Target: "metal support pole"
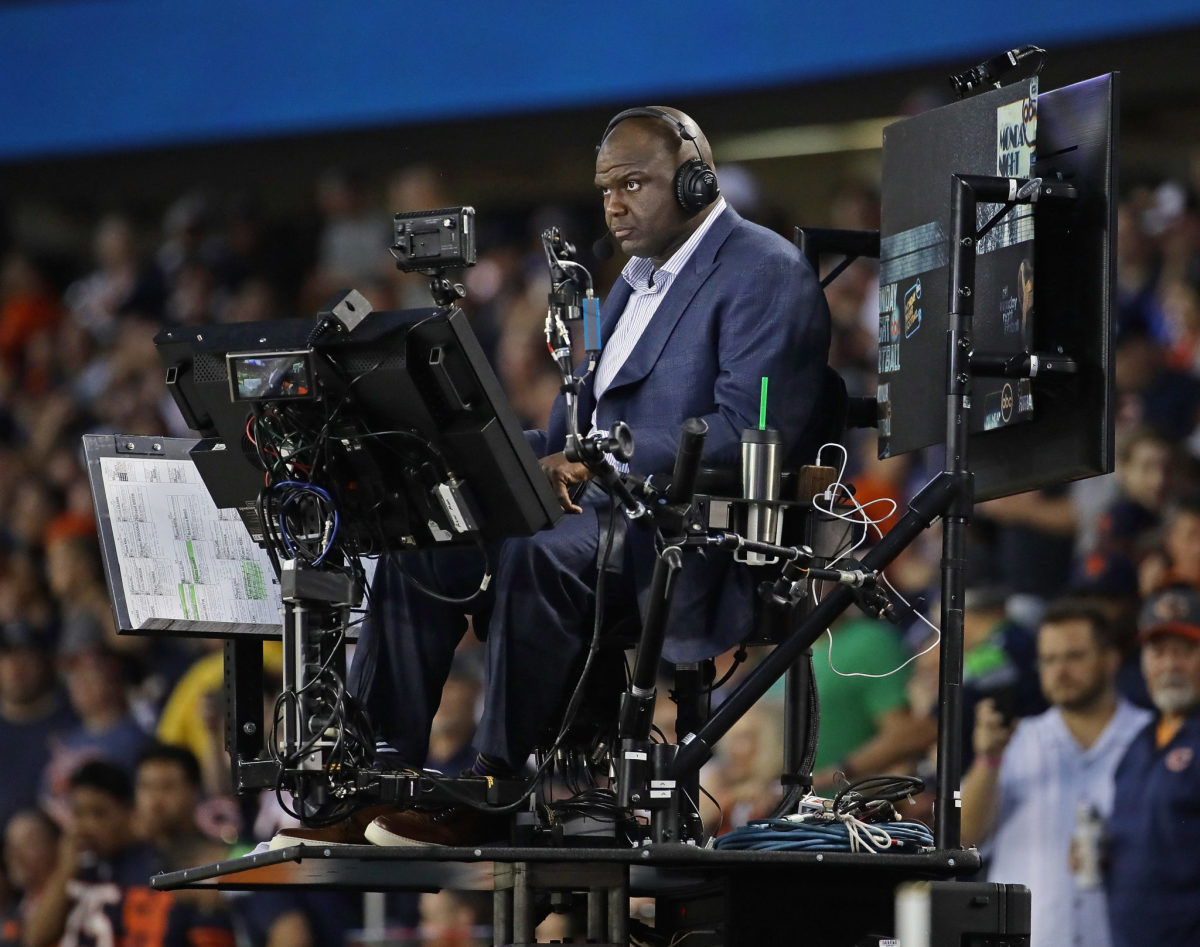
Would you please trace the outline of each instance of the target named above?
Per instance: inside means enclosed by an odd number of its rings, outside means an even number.
[[[800,783],[804,783],[807,789],[811,787],[811,772],[801,772],[808,749],[808,741],[810,722],[810,696],[814,685],[812,673],[812,652],[811,647],[803,652],[787,670],[785,680],[783,776],[790,782],[783,786],[785,793]]]
[[[608,892],[606,888],[589,888],[587,895],[587,915],[586,922],[588,943],[602,943],[606,936],[605,926],[608,920]]]
[[[528,863],[519,862],[512,865],[512,923],[513,943],[522,945],[533,943],[535,925],[533,921],[534,896],[530,884]]]
[[[950,304],[946,342],[947,399],[946,404],[946,470],[956,487],[943,527],[941,591],[941,639],[939,663],[938,768],[934,817],[935,844],[940,848],[959,848],[961,840],[962,698],[966,532],[973,504],[973,478],[968,465],[969,426],[971,403],[970,354],[972,350],[976,245],[976,185],[986,193],[999,189],[994,179],[955,174],[951,186],[951,248],[949,296]],[[1007,181],[1003,193],[1008,198]]]
[[[618,803],[622,808],[639,807],[645,804],[646,776],[650,772],[649,743],[656,692],[656,677],[664,640],[665,626],[677,573],[682,566],[681,548],[672,545],[665,548],[656,561],[651,583],[647,612],[636,654],[635,664],[628,690],[623,694],[619,714],[617,774]]]
[[[628,866],[622,866],[619,881],[614,885],[608,888],[608,937],[610,943],[620,945],[628,944],[629,893]]]
[[[675,665],[675,697],[677,705],[675,741],[679,736],[697,730],[707,718],[709,701],[711,696],[709,691],[714,675],[712,660]],[[679,794],[679,826],[681,837],[699,839],[703,831],[698,809],[699,803],[699,772],[678,781]]]
[[[264,747],[263,674],[262,642],[258,639],[237,638],[224,641],[224,675],[226,718],[226,748],[230,754],[233,790],[236,795],[243,791],[242,764],[247,764],[259,757]]]

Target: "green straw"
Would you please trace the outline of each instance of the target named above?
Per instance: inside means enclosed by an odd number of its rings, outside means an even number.
[[[760,412],[759,419],[759,430],[766,430],[767,392],[768,394],[768,376],[763,376],[761,382]]]

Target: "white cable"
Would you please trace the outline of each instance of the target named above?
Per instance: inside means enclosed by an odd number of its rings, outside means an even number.
[[[822,493],[813,495],[812,502],[815,509],[836,519],[863,527],[862,536],[850,547],[835,554],[835,558],[828,564],[830,569],[864,544],[872,527],[881,539],[883,534],[878,525],[887,521],[898,509],[898,503],[890,497],[880,497],[863,505],[842,482],[849,455],[843,444],[830,442],[821,446],[817,453],[816,462],[819,467],[821,456],[826,447],[834,447],[842,452],[842,461],[837,477]],[[877,575],[892,593],[921,621],[935,632],[934,640],[923,650],[914,654],[897,667],[884,673],[844,672],[835,667],[832,660],[833,646],[833,636],[830,629],[826,627],[825,632],[829,639],[827,658],[830,670],[838,676],[880,679],[897,673],[938,646],[941,635],[940,629],[913,607],[904,596],[895,589],[881,569]],[[839,491],[854,505],[853,513],[839,513],[832,510]],[[889,503],[890,508],[887,514],[877,519],[872,519],[865,511],[876,503]],[[818,502],[822,497],[828,500],[828,508],[822,508]],[[814,603],[821,601],[814,586]]]
[[[885,829],[858,819],[849,813],[837,815],[838,820],[847,828],[850,844],[851,853],[861,850],[877,853],[891,847],[893,843],[892,837]]]

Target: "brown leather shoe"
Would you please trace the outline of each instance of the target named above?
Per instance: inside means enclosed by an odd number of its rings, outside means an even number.
[[[382,814],[394,812],[396,807],[389,805],[376,805],[359,809],[346,818],[330,826],[318,828],[298,827],[281,829],[271,840],[269,850],[276,850],[301,844],[316,845],[369,845],[364,832],[374,819]]]
[[[409,810],[394,810],[377,816],[365,829],[365,837],[369,843],[379,846],[468,846],[504,840],[508,821],[500,816],[490,815],[474,809],[452,807],[435,811]]]

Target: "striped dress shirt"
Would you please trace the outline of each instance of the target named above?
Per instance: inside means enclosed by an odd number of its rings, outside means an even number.
[[[725,198],[718,198],[713,210],[696,230],[660,269],[655,270],[653,262],[649,258],[632,257],[622,271],[622,277],[633,288],[627,304],[605,345],[595,373],[594,392],[597,402],[610,385],[634,349],[677,275],[690,259],[699,244],[726,206]],[[596,416],[594,411],[591,425],[595,428]]]

